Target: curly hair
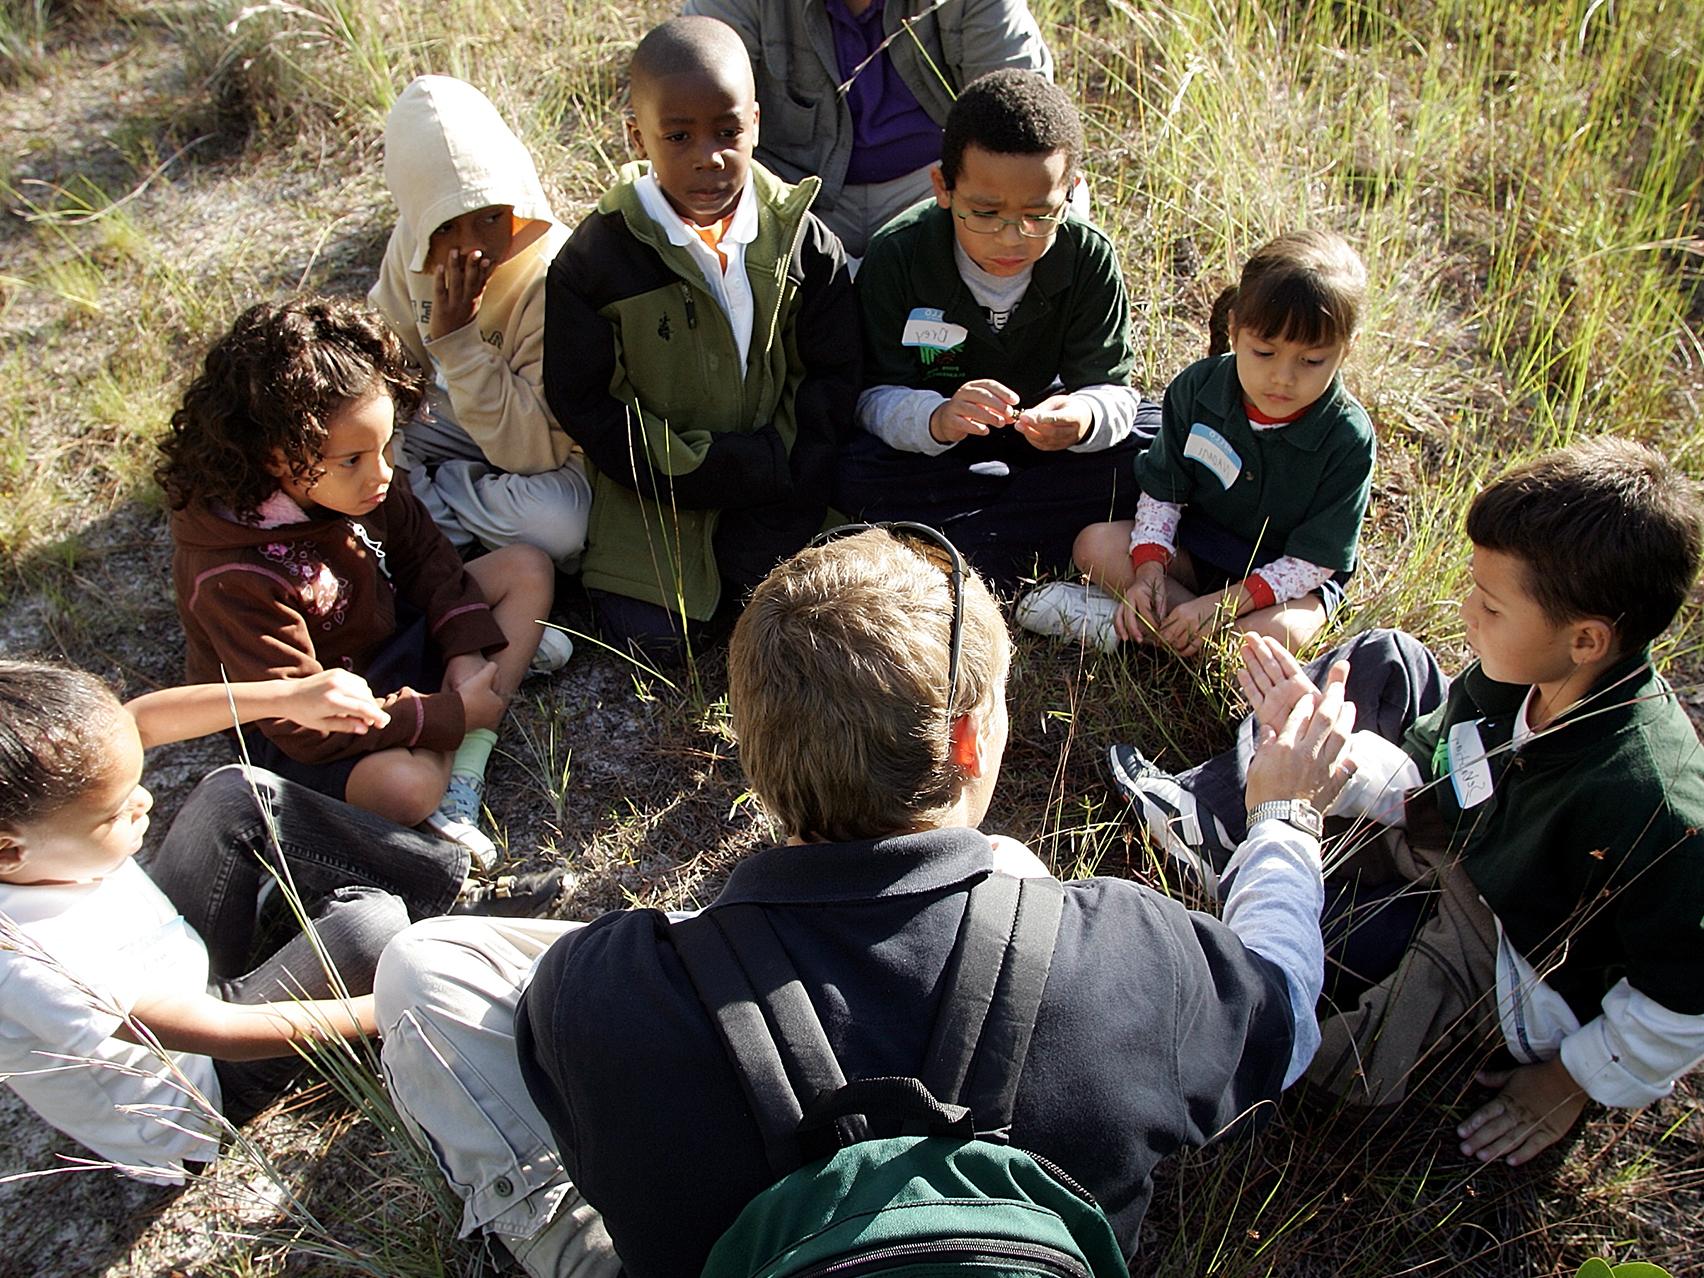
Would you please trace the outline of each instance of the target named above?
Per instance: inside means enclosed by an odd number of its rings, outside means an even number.
[[[49,817],[77,800],[109,775],[114,762],[108,755],[112,733],[124,711],[114,694],[96,676],[71,667],[45,662],[0,660],[0,829],[11,831],[34,820]]]
[[[195,502],[218,504],[244,520],[280,487],[274,468],[280,456],[296,481],[311,487],[324,472],[318,468],[330,418],[343,407],[380,391],[390,394],[399,424],[409,419],[420,403],[425,381],[382,316],[349,298],[304,297],[251,306],[207,352],[202,370],[190,384],[158,448],[163,459],[154,474],[173,511]]]
[[[973,145],[994,155],[1049,155],[1062,151],[1066,159],[1065,175],[1068,182],[1075,177],[1085,145],[1079,115],[1065,92],[1038,73],[1009,67],[987,73],[971,82],[954,101],[944,126],[941,163],[942,177],[949,190],[956,184],[966,147]]]

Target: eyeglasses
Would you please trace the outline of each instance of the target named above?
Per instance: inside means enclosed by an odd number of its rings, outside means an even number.
[[[846,524],[822,533],[810,542],[811,547],[821,546],[831,541],[873,530],[881,530],[906,543],[948,576],[952,600],[948,670],[945,701],[949,730],[954,719],[954,704],[963,643],[963,630],[965,563],[958,549],[941,531],[925,524],[908,521]]]
[[[1065,198],[1054,212],[1046,215],[1023,215],[1017,218],[1005,218],[991,210],[960,211],[955,205],[951,210],[969,232],[981,235],[997,235],[1008,225],[1016,226],[1021,237],[1036,239],[1043,239],[1053,235],[1064,219],[1072,197],[1072,191],[1068,191]]]

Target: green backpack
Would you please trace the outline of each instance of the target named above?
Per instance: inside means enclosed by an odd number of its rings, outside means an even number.
[[[920,1076],[846,1080],[800,980],[761,908],[747,904],[716,908],[668,929],[699,998],[712,1016],[762,1134],[776,1182],[750,1202],[709,1253],[703,1278],[849,1278],[854,1274],[915,1278],[974,1271],[981,1278],[1129,1278],[1126,1263],[1105,1215],[1090,1195],[1056,1167],[1008,1143],[1019,1077],[1050,966],[1063,904],[1063,887],[1055,880],[990,876],[973,887],[946,977],[947,989]],[[977,1112],[959,1102],[968,1085],[974,1085]]]

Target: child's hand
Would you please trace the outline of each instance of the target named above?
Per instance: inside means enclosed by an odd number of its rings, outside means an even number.
[[[1199,653],[1207,638],[1234,619],[1234,612],[1220,593],[1213,592],[1172,608],[1159,628],[1160,639],[1180,655],[1190,657]]]
[[[507,700],[497,692],[494,686],[497,670],[495,663],[487,661],[480,671],[453,688],[463,702],[466,729],[496,729],[507,707]]]
[[[497,263],[477,249],[464,254],[458,249],[450,249],[446,260],[435,269],[433,275],[433,301],[428,333],[429,340],[434,340],[460,329],[472,321],[477,314],[484,290]]]
[[[1348,749],[1356,717],[1356,705],[1345,701],[1344,682],[1349,666],[1342,662],[1334,668],[1318,696],[1305,696],[1295,703],[1281,725],[1262,726],[1256,733],[1256,747],[1247,771],[1245,797],[1250,810],[1264,802],[1287,799],[1303,799],[1324,813],[1356,770]]]
[[[1483,1071],[1476,1077],[1482,1085],[1501,1088],[1497,1096],[1478,1110],[1456,1129],[1462,1154],[1487,1162],[1504,1157],[1509,1165],[1519,1165],[1534,1157],[1567,1133],[1584,1108],[1587,1097],[1559,1058],[1539,1064],[1521,1066],[1505,1071]]]
[[[344,669],[330,669],[306,678],[286,680],[287,690],[278,705],[279,716],[302,727],[328,732],[363,734],[370,728],[384,728],[391,718],[373,695],[364,678]]]
[[[1244,635],[1242,650],[1243,667],[1237,672],[1237,680],[1258,724],[1275,727],[1282,724],[1297,701],[1305,695],[1317,695],[1319,691],[1296,658],[1282,643],[1270,638],[1250,633]]]
[[[1076,396],[1059,393],[1020,413],[1015,424],[1020,433],[1037,449],[1045,451],[1061,450],[1075,445],[1087,436],[1093,425],[1092,411],[1088,401]]]
[[[1168,586],[1164,563],[1149,560],[1136,569],[1134,583],[1125,595],[1125,602],[1114,616],[1114,629],[1121,639],[1133,642],[1153,642],[1168,618]]]
[[[975,379],[962,385],[951,398],[937,407],[930,416],[929,425],[931,435],[939,444],[955,443],[966,437],[988,435],[990,428],[1010,426],[1015,419],[1018,397],[1011,389],[992,379]]]

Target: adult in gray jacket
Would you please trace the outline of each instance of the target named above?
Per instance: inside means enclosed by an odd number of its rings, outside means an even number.
[[[990,71],[1011,66],[1052,76],[1052,60],[1024,0],[687,0],[682,12],[716,17],[734,27],[746,45],[756,73],[761,118],[756,157],[789,182],[811,173],[822,178],[822,190],[812,209],[839,235],[850,257],[861,258],[870,235],[896,213],[931,194],[929,171],[940,158],[942,126],[954,97],[967,83]]]

